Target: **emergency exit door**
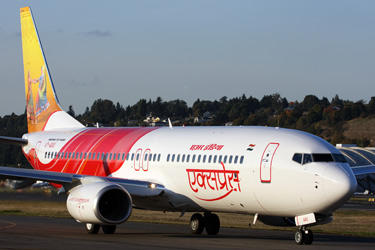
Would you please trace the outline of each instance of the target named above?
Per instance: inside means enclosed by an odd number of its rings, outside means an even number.
[[[262,183],[269,183],[271,182],[272,172],[272,164],[275,153],[279,146],[279,143],[269,143],[265,149],[262,156],[260,166],[260,179]]]

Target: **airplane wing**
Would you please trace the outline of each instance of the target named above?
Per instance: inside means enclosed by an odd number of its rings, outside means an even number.
[[[0,178],[28,180],[37,180],[61,184],[67,191],[72,188],[78,185],[82,184],[85,178],[93,178],[91,176],[63,173],[20,168],[4,167],[0,167]],[[100,181],[107,181],[118,184],[124,187],[129,193],[133,197],[151,197],[161,195],[164,191],[164,186],[155,183],[144,181],[133,180],[116,178],[110,177],[93,177]]]
[[[360,192],[368,191],[372,193],[375,193],[375,165],[368,165],[364,166],[360,166],[352,167],[352,170],[356,177],[358,185],[357,191]]]

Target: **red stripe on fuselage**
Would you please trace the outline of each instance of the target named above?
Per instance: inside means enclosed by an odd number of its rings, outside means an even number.
[[[107,176],[116,171],[121,167],[124,161],[123,158],[123,153],[128,154],[134,144],[145,135],[157,128],[144,127],[139,128],[91,128],[80,132],[65,144],[60,151],[60,153],[64,153],[64,158],[53,159],[47,164],[43,164],[38,159],[38,169],[57,172],[84,174],[84,175]],[[95,153],[95,159],[84,159],[85,152],[87,155]],[[71,158],[65,158],[66,153],[71,154]],[[108,155],[104,160],[102,156],[103,153]],[[34,161],[29,161],[35,168]],[[109,156],[112,152],[112,158],[110,161]],[[116,158],[114,159],[113,154],[116,153]],[[74,158],[72,156],[73,152],[75,153]],[[118,154],[120,154],[120,159],[118,159]]]

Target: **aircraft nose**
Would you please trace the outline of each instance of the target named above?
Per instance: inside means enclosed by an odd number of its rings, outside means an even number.
[[[349,166],[345,166],[337,165],[338,166],[333,166],[326,171],[325,176],[325,181],[326,185],[325,186],[327,197],[330,201],[333,209],[335,209],[343,205],[343,203],[347,201],[352,195],[355,191],[357,187],[357,182],[355,177],[352,171]]]

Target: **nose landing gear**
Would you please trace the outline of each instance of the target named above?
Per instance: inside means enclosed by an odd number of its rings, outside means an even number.
[[[306,245],[311,245],[313,241],[313,234],[311,230],[304,228],[306,227],[301,227],[300,229],[295,232],[295,242],[299,245],[305,244]]]
[[[209,213],[204,213],[204,216],[198,213],[193,214],[190,220],[190,224],[191,232],[194,234],[201,234],[205,228],[208,235],[217,235],[220,229],[220,221],[219,217],[215,214],[211,213],[207,212]]]

